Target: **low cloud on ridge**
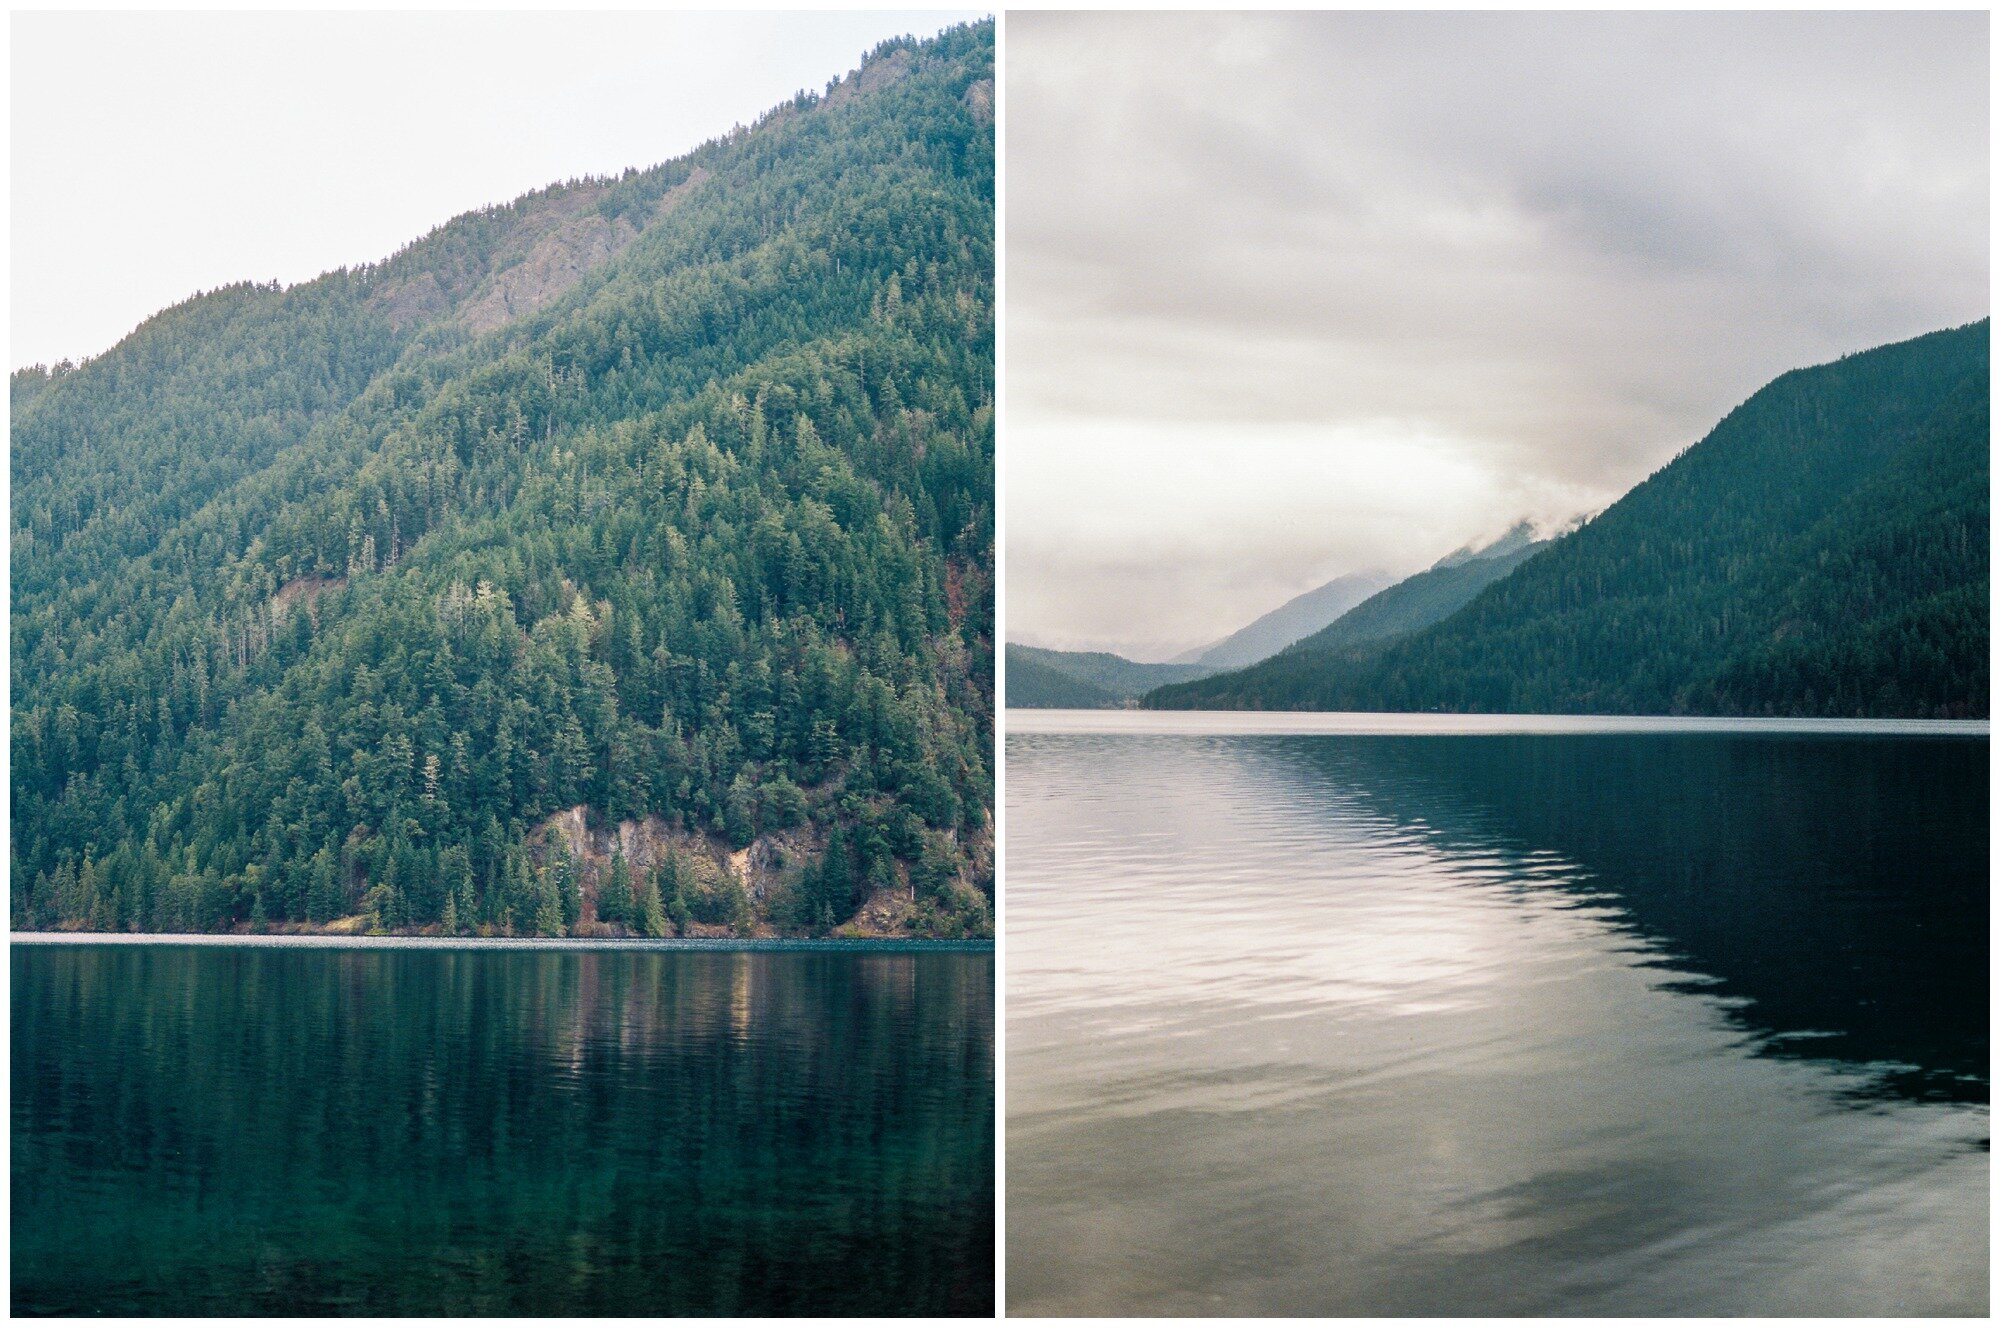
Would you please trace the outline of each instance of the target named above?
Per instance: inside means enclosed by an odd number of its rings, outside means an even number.
[[[1026,14],[1009,15],[1007,36],[1008,618],[1010,638],[1156,657],[1224,634],[1288,597],[1347,570],[1409,571],[1525,516],[1549,522],[1606,505],[1781,371],[1988,313],[1987,18],[1984,14]]]

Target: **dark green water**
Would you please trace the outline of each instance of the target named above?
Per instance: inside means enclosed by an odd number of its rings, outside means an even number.
[[[1012,1314],[1659,1315],[1984,1315],[1989,1305],[1989,744],[1983,730],[1566,721],[1542,732],[1436,717],[1311,717],[1345,732],[1230,732],[1241,716],[1090,715],[1087,732],[1009,733],[1007,757],[1008,1299]]]
[[[17,945],[12,947],[12,1289],[15,1314],[989,1314],[994,1300],[993,956],[974,953],[783,953],[503,952]]]

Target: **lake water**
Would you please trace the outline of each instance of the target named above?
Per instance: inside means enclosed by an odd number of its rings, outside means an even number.
[[[1988,740],[1983,727],[1307,717],[1010,714],[1006,777],[1008,1303],[1020,1314],[1984,1314],[1988,1279]]]
[[[994,1196],[993,958],[990,952],[793,953],[19,944],[12,947],[12,1309],[23,1314],[988,1314],[993,1306]]]

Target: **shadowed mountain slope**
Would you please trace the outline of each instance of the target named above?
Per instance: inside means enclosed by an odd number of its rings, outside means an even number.
[[[1988,714],[1988,470],[1989,325],[1985,320],[1784,374],[1733,411],[1709,434],[1592,521],[1502,578],[1445,621],[1372,650],[1301,652],[1259,668],[1156,690],[1146,704],[1164,707],[1509,712],[1965,717]]]

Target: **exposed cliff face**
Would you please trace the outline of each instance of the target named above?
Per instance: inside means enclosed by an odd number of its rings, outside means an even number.
[[[553,188],[515,205],[507,236],[485,263],[453,264],[385,278],[369,296],[369,303],[399,330],[452,320],[475,335],[491,331],[541,308],[575,288],[590,271],[622,255],[641,232],[625,217],[609,218],[599,211],[612,182],[603,180],[584,180]],[[712,177],[708,167],[697,165],[683,181],[667,189],[650,211],[652,221],[666,217]]]
[[[692,192],[699,188],[711,178],[711,172],[704,166],[696,165],[686,179],[666,190],[654,208],[655,219],[664,218],[681,205]]]
[[[529,838],[530,849],[539,864],[547,864],[553,847],[560,842],[575,866],[582,899],[582,924],[586,931],[605,926],[598,920],[598,902],[616,856],[622,853],[636,885],[654,873],[669,854],[675,854],[692,890],[710,892],[739,886],[750,907],[747,925],[693,920],[685,933],[693,936],[778,935],[769,913],[780,892],[791,887],[825,848],[826,833],[811,824],[760,836],[739,850],[717,836],[673,830],[658,816],[593,827],[583,806],[575,806],[550,818]],[[864,934],[900,935],[910,911],[907,881],[898,890],[877,892],[856,920]]]
[[[282,624],[293,607],[302,605],[310,614],[320,595],[346,587],[347,578],[308,576],[294,579],[280,587],[270,601],[270,618],[274,626]]]
[[[977,81],[968,87],[963,100],[977,122],[983,125],[991,123],[994,115],[994,84],[991,79]]]
[[[852,71],[829,90],[825,99],[827,106],[838,105],[860,95],[871,93],[900,81],[911,73],[916,66],[917,58],[909,49],[899,49],[868,59],[857,71]]]
[[[581,934],[611,935],[613,931],[598,920],[598,902],[616,856],[622,853],[636,887],[674,853],[691,894],[740,887],[749,905],[748,923],[690,921],[684,935],[715,937],[742,935],[770,937],[785,934],[771,914],[826,850],[828,833],[813,823],[761,835],[739,850],[717,835],[674,830],[658,817],[592,826],[585,807],[576,805],[548,819],[529,836],[529,849],[537,865],[547,865],[558,844],[573,862],[582,899]],[[840,936],[887,937],[930,934],[929,920],[906,869],[898,869],[894,883],[874,890]],[[992,871],[993,847],[989,830],[965,846],[972,873]],[[980,900],[980,893],[969,879],[952,881],[946,888],[960,905]]]
[[[550,187],[501,208],[466,215],[442,227],[384,265],[366,302],[397,329],[406,330],[454,320],[474,332],[486,331],[547,302],[574,286],[584,271],[623,250],[637,234],[630,223],[609,221],[597,211],[613,182],[589,179]],[[490,248],[475,237],[480,233],[500,235],[499,242]]]
[[[623,217],[612,221],[592,211],[565,219],[507,253],[496,264],[497,271],[459,315],[459,321],[474,333],[484,333],[537,310],[575,288],[590,270],[620,255],[639,234]]]
[[[425,324],[447,312],[453,299],[433,272],[424,271],[407,278],[388,280],[369,295],[369,303],[378,309],[395,329],[401,330]]]
[[[748,861],[749,849],[734,854],[714,836],[674,831],[659,817],[623,821],[615,825],[590,825],[586,807],[578,805],[549,818],[529,840],[544,852],[559,839],[577,866],[587,920],[596,918],[596,901],[614,858],[622,853],[635,879],[656,870],[669,852],[678,853],[685,863],[733,876],[755,899],[764,895],[778,878],[778,856],[767,849],[759,860],[765,871],[753,874]]]

